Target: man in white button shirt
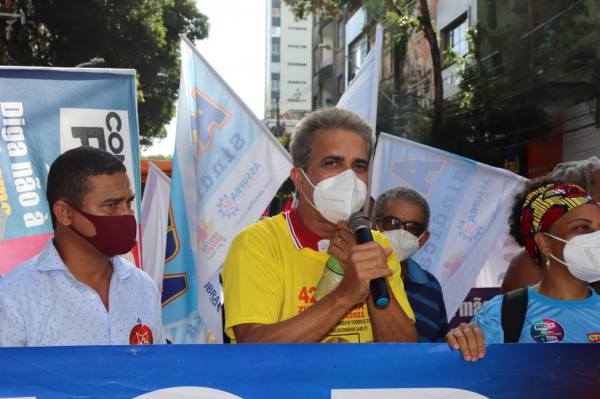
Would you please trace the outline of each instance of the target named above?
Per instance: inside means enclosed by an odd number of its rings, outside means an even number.
[[[0,346],[117,345],[142,344],[166,344],[161,314],[161,298],[156,286],[149,276],[118,255],[128,252],[134,246],[137,228],[132,209],[134,194],[123,163],[109,152],[89,147],[80,147],[66,152],[57,158],[50,168],[47,185],[47,197],[52,216],[54,232],[41,253],[18,266],[0,280]]]

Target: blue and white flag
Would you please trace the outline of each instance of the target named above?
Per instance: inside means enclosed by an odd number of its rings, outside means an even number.
[[[429,240],[413,257],[421,266],[436,276],[442,287],[448,316],[454,314],[471,288],[496,242],[507,227],[507,220],[514,193],[522,187],[526,179],[511,172],[476,162],[433,148],[381,132],[374,160],[372,189],[371,193],[375,198],[389,188],[400,186],[409,186],[420,192],[427,200],[431,209],[429,229],[431,234]]]
[[[363,119],[370,123],[373,129],[373,139],[375,139],[375,129],[376,125],[378,96],[380,68],[381,60],[383,28],[379,25],[376,26],[376,38],[372,47],[353,80],[338,102],[336,107],[354,112]]]
[[[276,139],[201,55],[186,37],[182,35],[181,52],[181,71],[175,151],[171,185],[171,201],[163,293],[163,320],[167,334],[174,343],[222,342],[222,314],[219,275],[230,244],[239,231],[257,221],[289,173],[292,166],[290,156]]]
[[[8,217],[3,241],[1,235],[3,227],[0,221],[0,275],[4,275],[15,266],[40,252],[53,232],[50,213],[45,194],[48,170],[53,161],[63,152],[81,146],[91,146],[103,149],[115,155],[123,161],[136,196],[135,215],[139,215],[141,189],[135,70],[20,67],[0,67],[0,207]],[[139,262],[138,245],[131,251]]]

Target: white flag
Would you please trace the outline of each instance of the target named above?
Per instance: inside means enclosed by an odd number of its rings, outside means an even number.
[[[170,178],[165,174],[152,162],[148,162],[149,167],[144,194],[141,203],[142,215],[141,219],[142,227],[142,259],[143,269],[154,281],[162,292],[166,244],[167,230],[169,216],[170,186]]]

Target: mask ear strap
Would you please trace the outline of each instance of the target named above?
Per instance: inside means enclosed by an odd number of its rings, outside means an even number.
[[[303,191],[302,193],[305,198],[314,209],[320,212],[318,208],[311,202],[305,194]]]
[[[568,243],[568,241],[557,237],[552,235],[548,233],[543,233],[543,234],[555,239],[563,242]]]
[[[550,257],[554,259],[556,261],[566,266],[570,266],[567,263],[562,261],[556,257],[552,254],[550,252],[549,257]]]
[[[316,189],[316,186],[314,186],[302,168],[300,168],[301,171],[304,176],[311,186],[315,189]]]

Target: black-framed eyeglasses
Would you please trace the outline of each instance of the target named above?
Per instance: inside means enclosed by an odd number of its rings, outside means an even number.
[[[426,230],[419,222],[413,221],[403,221],[393,216],[386,216],[381,218],[376,218],[375,221],[377,222],[381,221],[383,229],[389,231],[393,230],[397,230],[403,227],[404,225],[404,229],[418,238]]]

